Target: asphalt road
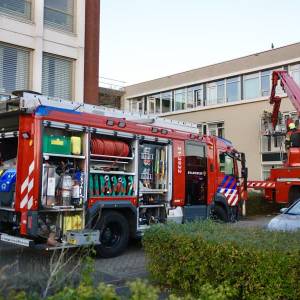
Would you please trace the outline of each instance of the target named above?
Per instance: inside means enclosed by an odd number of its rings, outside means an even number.
[[[36,280],[42,284],[41,278],[47,278],[49,273],[50,263],[52,253],[46,252],[42,252],[35,250],[4,244],[0,244],[0,284],[9,279],[18,283],[19,288],[28,286],[31,282],[35,282]],[[124,254],[115,258],[105,259],[97,258],[95,262],[95,266],[97,281],[102,281],[120,286],[124,285],[127,280],[139,277],[147,277],[146,264],[146,259],[140,241],[132,241]],[[251,217],[233,224],[233,226],[246,227],[261,227],[266,225],[273,216],[261,216],[257,217]],[[5,279],[3,273],[8,274]],[[5,267],[5,272],[1,271]],[[21,282],[18,278],[22,278]],[[75,263],[76,262],[72,262],[71,265]]]

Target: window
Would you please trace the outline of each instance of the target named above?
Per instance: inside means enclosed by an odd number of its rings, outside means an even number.
[[[224,103],[225,99],[225,81],[223,80],[221,80],[216,82],[210,83],[208,83],[206,87],[207,87],[207,105],[221,104]]]
[[[216,136],[222,138],[224,138],[224,122],[213,122],[211,123],[199,123],[197,127],[199,128],[199,134],[202,135],[211,135]]]
[[[182,110],[186,108],[186,89],[179,89],[174,91],[174,104],[175,102],[174,110]]]
[[[225,80],[221,80],[217,82],[217,103],[220,104],[224,103],[225,101]]]
[[[132,99],[131,102],[131,106],[130,111],[133,112],[143,113],[143,100],[142,102],[141,98],[136,98],[138,99]]]
[[[260,88],[259,77],[259,73],[253,73],[255,74],[244,75],[243,78],[243,87],[244,99],[249,99],[258,98],[260,95]]]
[[[1,12],[17,16],[27,19],[31,20],[31,0],[0,0],[0,12]]]
[[[187,108],[192,108],[203,105],[203,87],[202,85],[198,85],[196,86],[188,87],[187,90]]]
[[[300,86],[300,64],[295,64],[297,65],[291,65],[290,68],[290,73],[292,77],[299,86]]]
[[[53,55],[44,52],[43,58],[42,75],[42,93],[51,97],[57,97],[62,99],[71,100],[72,98],[72,91],[73,85],[72,87],[73,75],[73,60],[66,58]]]
[[[226,84],[226,94],[227,102],[232,102],[237,101],[241,99],[240,92],[240,77],[235,77],[227,79]]]
[[[234,162],[233,158],[229,156],[225,153],[220,153],[219,158],[219,162],[220,172],[224,172],[225,175],[234,175]]]
[[[261,96],[269,96],[270,92],[271,75],[271,71],[267,70],[269,71],[265,71],[261,72]]]
[[[15,90],[24,89],[29,89],[29,68],[30,50],[25,49],[11,46],[4,44],[0,43],[0,93],[10,93]]]
[[[172,92],[165,92],[161,94],[162,102],[162,113],[166,113],[171,111],[172,97]]]
[[[209,83],[206,85],[207,93],[207,105],[210,106],[208,105],[213,105],[217,103],[217,86],[215,82],[213,83]]]
[[[74,5],[73,0],[45,0],[44,14],[44,18],[45,24],[46,24],[52,27],[61,29],[72,32],[73,30],[74,24]]]
[[[155,113],[157,114],[161,113],[161,95],[159,94],[155,94],[157,95],[153,95],[153,97],[155,100]]]
[[[198,106],[202,106],[206,105],[204,103],[204,96],[203,85],[200,85],[199,88],[200,89],[194,90],[194,96],[195,104],[196,108]]]
[[[155,114],[156,112],[156,100],[155,96],[151,95],[153,96],[148,96],[147,99],[147,105],[148,109],[147,113],[150,114]]]

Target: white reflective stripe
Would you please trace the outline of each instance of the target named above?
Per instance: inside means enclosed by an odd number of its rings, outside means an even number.
[[[29,182],[28,187],[28,193],[32,190],[34,183],[34,179],[33,179]]]
[[[22,194],[28,185],[29,177],[27,177],[21,186],[21,194]]]
[[[229,204],[231,204],[231,202],[236,194],[237,192],[237,190],[233,190],[233,192],[230,196],[228,200]]]
[[[262,183],[263,188],[266,184],[267,183]]]
[[[34,169],[34,161],[30,164],[29,169],[29,175],[28,173],[29,177],[32,173]]]
[[[24,208],[28,201],[28,194],[26,194],[22,200],[20,204],[20,208]]]
[[[33,205],[33,196],[31,196],[30,200],[28,202],[28,209],[30,210]]]
[[[237,204],[238,200],[238,196],[236,196],[234,202],[233,200],[232,206],[235,206]]]
[[[220,193],[223,193],[225,190],[225,188],[221,188]]]
[[[280,182],[285,182],[289,181],[294,182],[299,182],[300,180],[300,178],[278,178],[277,181]]]
[[[230,189],[229,188],[225,194],[226,197],[233,191],[235,190]]]

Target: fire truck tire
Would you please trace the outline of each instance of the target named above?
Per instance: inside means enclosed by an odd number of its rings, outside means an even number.
[[[103,212],[101,218],[97,224],[96,229],[100,230],[100,240],[101,244],[98,246],[96,246],[96,252],[97,256],[100,256],[106,258],[114,257],[120,255],[127,247],[129,239],[129,225],[127,219],[121,213],[114,211],[109,210]]]
[[[218,220],[224,222],[229,222],[229,217],[226,211],[222,206],[218,205],[216,205],[214,209],[214,211],[213,216],[215,220]]]

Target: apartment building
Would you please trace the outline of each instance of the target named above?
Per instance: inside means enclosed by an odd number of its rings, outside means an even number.
[[[27,89],[36,91],[50,96],[68,100],[75,99],[80,102],[84,101],[85,38],[85,12],[87,3],[94,1],[76,0],[0,0],[0,93],[3,98],[14,90]],[[98,90],[98,78],[94,77],[96,85],[96,98]],[[99,48],[99,35],[96,39]]]
[[[200,133],[220,136],[232,141],[239,150],[246,153],[250,179],[266,179],[270,169],[282,165],[281,160],[284,154],[283,138],[270,136],[268,132],[269,122],[269,114],[272,109],[268,102],[271,85],[271,75],[273,70],[286,69],[300,86],[300,43],[289,45],[212,65],[129,86],[125,88],[124,106],[126,110],[148,114],[155,114],[176,120],[193,122],[198,124]],[[297,117],[289,100],[285,97],[282,104],[282,114],[280,130],[284,133],[285,128],[284,121],[288,116]],[[284,92],[279,85],[277,89],[278,94],[285,96]]]

